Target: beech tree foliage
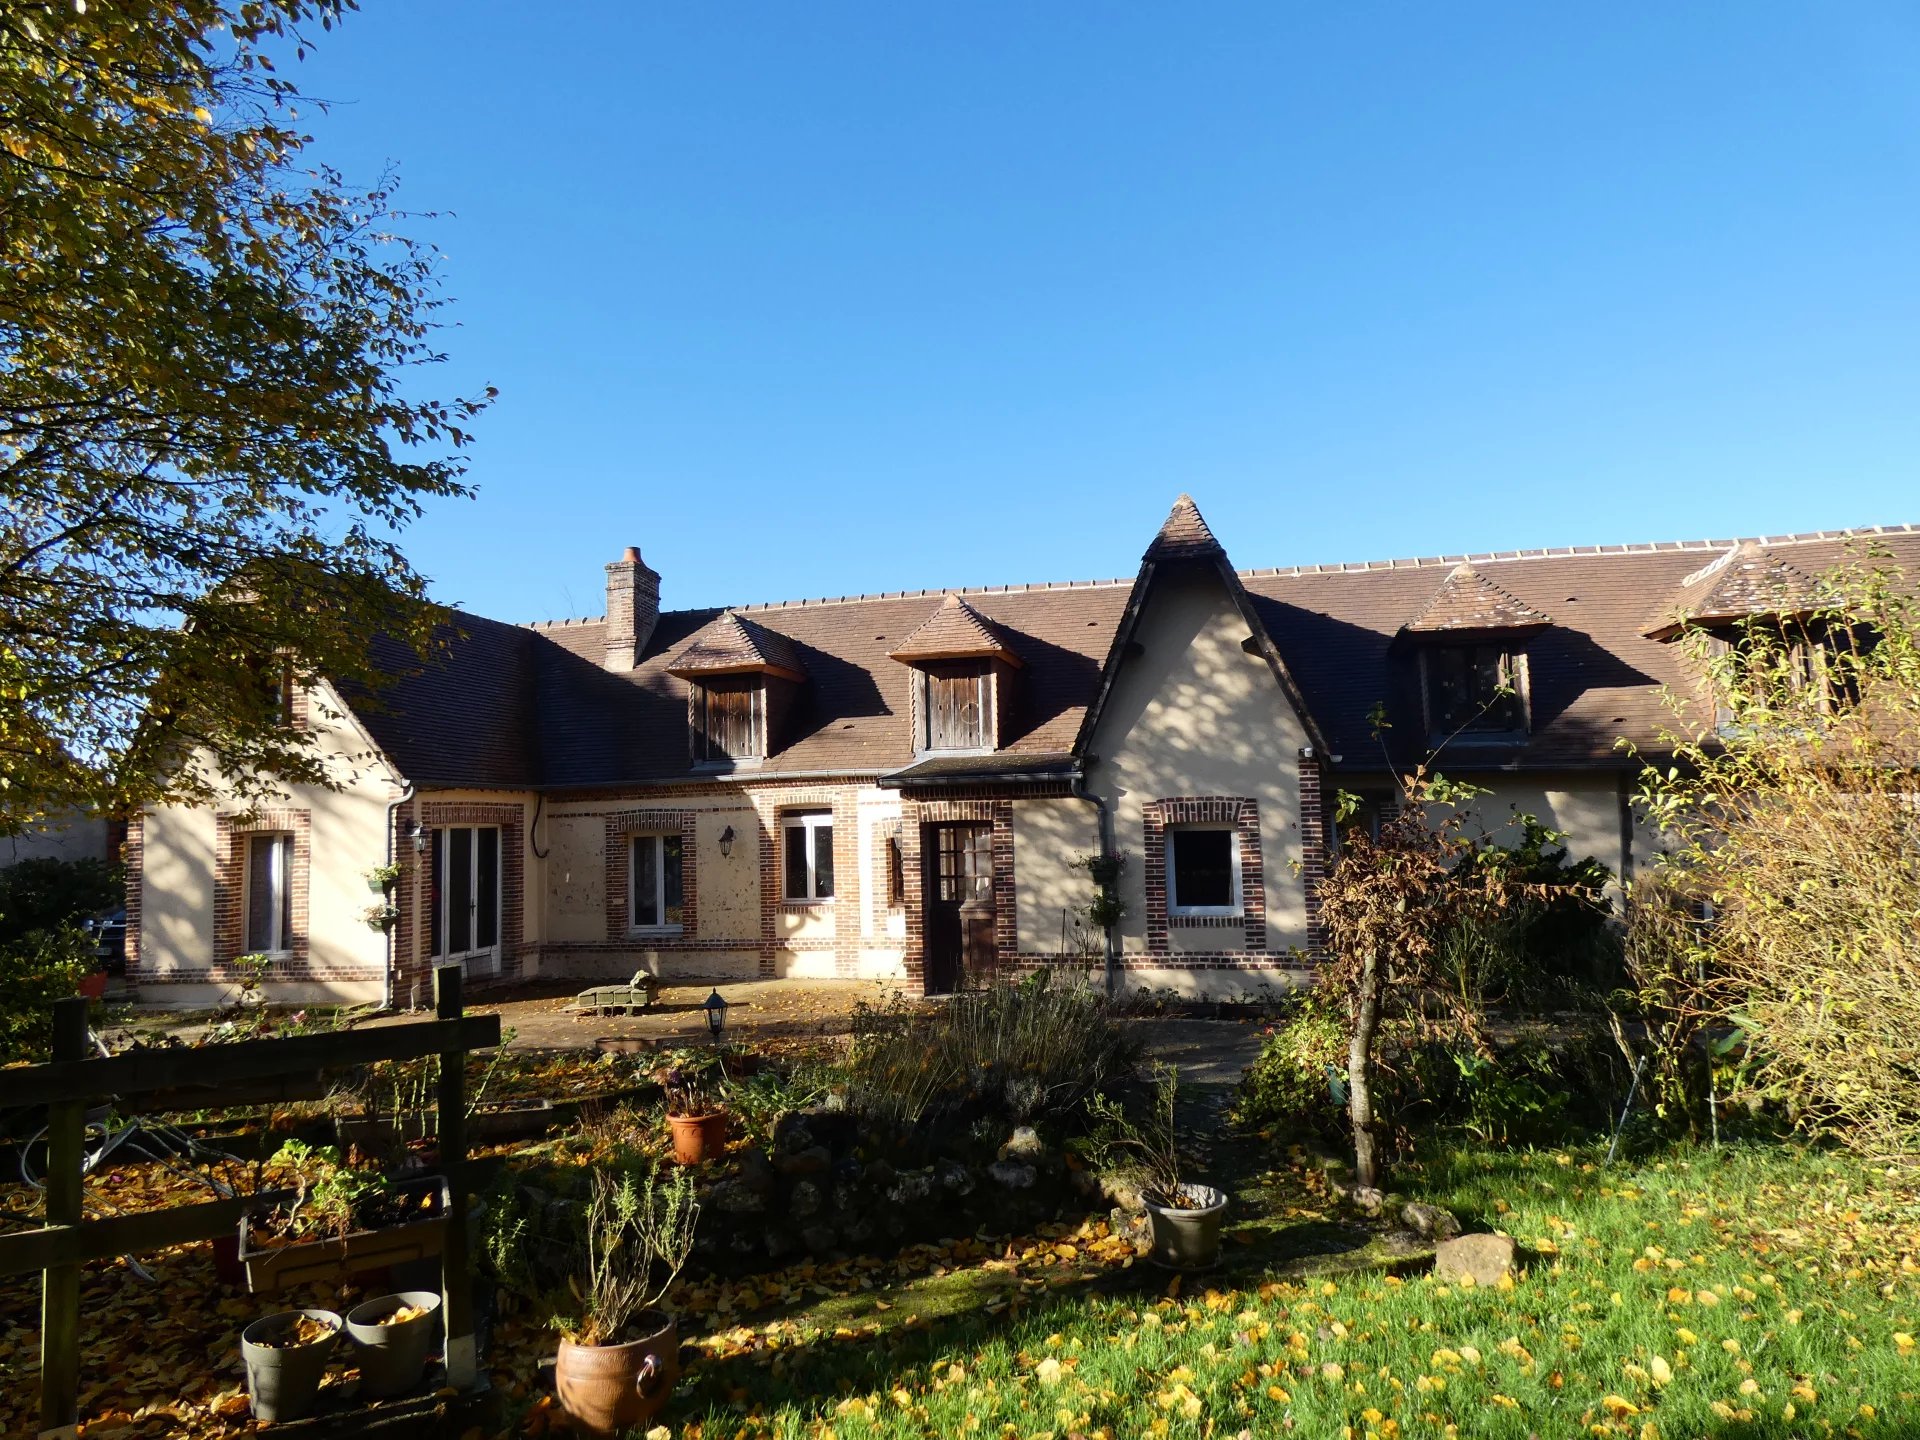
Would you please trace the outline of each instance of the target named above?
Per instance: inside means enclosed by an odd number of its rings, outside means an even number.
[[[1639,801],[1670,841],[1655,874],[1684,942],[1674,948],[1687,1003],[1665,1006],[1697,1029],[1702,1015],[1715,1016],[1743,1039],[1745,1084],[1785,1105],[1802,1125],[1885,1161],[1920,1164],[1920,608],[1911,578],[1883,557],[1866,555],[1822,578],[1820,601],[1801,614],[1755,617],[1728,636],[1698,632],[1686,637],[1711,706],[1674,704],[1686,724],[1665,737],[1672,763],[1645,772]]]
[[[0,660],[0,824],[18,825],[77,802],[122,808],[161,798],[193,799],[261,771],[300,781],[324,778],[304,734],[282,723],[286,682],[323,674],[352,684],[377,685],[367,641],[377,628],[424,648],[437,615],[395,538],[432,498],[462,495],[467,426],[493,393],[443,400],[420,394],[421,370],[438,362],[436,253],[400,232],[389,178],[360,189],[309,156],[308,104],[274,63],[304,54],[307,27],[332,28],[352,0],[10,0],[0,7]],[[212,766],[175,763],[194,752]]]

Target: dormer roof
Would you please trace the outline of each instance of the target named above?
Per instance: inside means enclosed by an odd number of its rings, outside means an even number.
[[[764,673],[800,682],[806,676],[795,646],[790,639],[728,609],[695,633],[674,653],[665,667],[668,674],[691,680],[730,674]]]
[[[1658,618],[1641,632],[1651,638],[1668,641],[1688,627],[1730,623],[1762,615],[1790,615],[1804,612],[1820,604],[1820,587],[1811,575],[1779,557],[1759,542],[1749,540],[1738,543],[1707,565],[1685,577],[1663,607]]]
[[[1551,625],[1551,618],[1495,583],[1469,563],[1460,563],[1450,570],[1418,616],[1403,627],[1406,633],[1417,636],[1511,635],[1531,633]]]
[[[933,661],[976,658],[995,659],[1016,667],[1023,663],[1002,631],[958,595],[947,593],[939,606],[889,654],[892,659],[912,666]]]

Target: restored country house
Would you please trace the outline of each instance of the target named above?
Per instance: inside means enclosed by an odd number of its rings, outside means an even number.
[[[1656,751],[1665,690],[1695,686],[1673,638],[1685,624],[1727,628],[1747,615],[1806,606],[1819,573],[1868,540],[1920,566],[1920,532],[1911,527],[1754,541],[1611,546],[1273,570],[1236,570],[1190,499],[1179,499],[1131,580],[878,595],[694,611],[662,610],[660,579],[633,548],[607,566],[605,617],[523,627],[463,615],[445,661],[417,667],[372,705],[323,685],[295,698],[294,715],[337,760],[340,789],[294,787],[279,806],[150,810],[130,827],[129,979],[144,1000],[201,1003],[232,987],[236,956],[265,953],[279,997],[418,1000],[433,962],[457,959],[475,977],[874,977],[933,994],[1050,964],[1106,972],[1103,938],[1077,922],[1094,889],[1081,857],[1126,852],[1112,974],[1117,983],[1224,997],[1304,976],[1317,941],[1311,889],[1337,839],[1329,800],[1339,788],[1388,804],[1392,773],[1447,735],[1446,772],[1487,787],[1479,818],[1491,830],[1532,812],[1625,877],[1650,853],[1629,803],[1634,761],[1616,741]],[[364,876],[391,858],[402,866],[389,909]]]

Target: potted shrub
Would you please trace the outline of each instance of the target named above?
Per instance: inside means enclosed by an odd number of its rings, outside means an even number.
[[[312,1309],[271,1314],[244,1329],[241,1341],[252,1415],[266,1424],[302,1419],[311,1412],[342,1325],[341,1316],[328,1310]]]
[[[1221,1190],[1184,1179],[1178,1151],[1175,1118],[1178,1077],[1176,1068],[1163,1064],[1155,1068],[1153,1092],[1144,1121],[1137,1122],[1106,1095],[1095,1094],[1088,1103],[1097,1128],[1087,1148],[1096,1164],[1121,1170],[1136,1180],[1149,1220],[1152,1239],[1151,1259],[1162,1265],[1181,1270],[1208,1268],[1217,1260],[1227,1197]]]
[[[723,1154],[729,1126],[729,1116],[717,1094],[718,1077],[701,1068],[678,1067],[667,1072],[663,1079],[666,1106],[675,1162],[684,1165],[695,1165]]]
[[[403,1394],[419,1385],[436,1337],[441,1295],[432,1291],[409,1291],[370,1299],[347,1313],[346,1329],[357,1350],[361,1377],[361,1395],[371,1399]]]
[[[386,893],[396,885],[404,873],[402,864],[396,861],[373,867],[363,874],[370,891],[376,893]]]
[[[440,1177],[397,1183],[383,1175],[356,1170],[342,1163],[338,1150],[289,1140],[276,1154],[276,1162],[299,1168],[294,1200],[261,1213],[243,1215],[240,1227],[240,1256],[251,1291],[258,1293],[440,1255],[443,1243],[446,1185]]]
[[[632,1174],[595,1170],[586,1218],[584,1264],[571,1283],[578,1310],[555,1321],[562,1334],[556,1361],[555,1392],[560,1408],[576,1427],[596,1435],[611,1435],[648,1423],[665,1404],[679,1371],[676,1321],[657,1308],[683,1266],[691,1248],[699,1211],[689,1177],[677,1172],[663,1185],[652,1171],[641,1183]]]

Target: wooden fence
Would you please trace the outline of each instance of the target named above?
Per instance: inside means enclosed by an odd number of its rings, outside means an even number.
[[[137,1113],[141,1097],[244,1081],[298,1076],[385,1061],[439,1054],[438,1114],[440,1167],[448,1186],[442,1252],[445,1358],[449,1384],[466,1392],[479,1384],[467,1211],[476,1173],[466,1151],[466,1051],[500,1043],[499,1017],[464,1017],[462,1009],[462,971],[456,963],[435,969],[436,1019],[334,1034],[264,1039],[193,1049],[156,1049],[89,1058],[86,1002],[78,998],[57,1003],[52,1062],[0,1072],[0,1108],[48,1106],[44,1226],[0,1236],[0,1277],[42,1271],[41,1437],[74,1437],[78,1427],[81,1265],[90,1260],[145,1252],[236,1233],[243,1211],[283,1198],[280,1194],[241,1196],[145,1213],[90,1219],[83,1215],[85,1116],[88,1106],[109,1101]]]

